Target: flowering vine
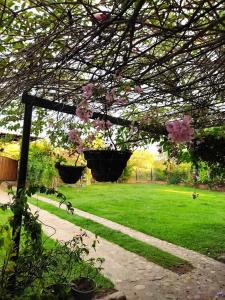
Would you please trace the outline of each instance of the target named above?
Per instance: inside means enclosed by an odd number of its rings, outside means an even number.
[[[191,126],[191,122],[192,120],[190,116],[189,115],[185,115],[182,120],[168,121],[166,124],[166,128],[169,134],[168,135],[169,139],[174,143],[182,143],[191,141],[194,137],[194,130]]]

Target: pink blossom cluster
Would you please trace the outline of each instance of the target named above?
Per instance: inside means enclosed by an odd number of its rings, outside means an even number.
[[[135,93],[137,93],[141,94],[143,91],[144,90],[140,87],[142,86],[136,85],[135,85],[134,89]]]
[[[94,85],[93,83],[89,83],[87,84],[82,87],[83,97],[87,99],[89,99],[93,94]]]
[[[106,120],[100,120],[99,118],[95,120],[92,123],[93,127],[96,128],[97,131],[105,130],[110,128],[112,125],[112,124],[109,120],[105,121]]]
[[[81,138],[81,134],[80,134],[79,130],[75,129],[73,129],[69,131],[68,135],[68,139],[72,142],[73,142],[75,147],[76,147],[76,152],[78,153],[82,153],[84,149],[83,147],[83,143]]]
[[[117,99],[116,97],[115,103],[119,105],[124,105],[128,103],[128,100],[124,97],[118,97]]]
[[[108,107],[114,104],[123,105],[124,105],[128,103],[128,100],[124,97],[119,97],[121,96],[117,97],[116,95],[116,91],[115,88],[113,88],[109,91],[107,91],[105,98],[106,99],[106,103]]]
[[[93,115],[93,111],[90,108],[87,101],[85,100],[84,100],[77,106],[75,114],[83,121],[87,122],[92,115]]]
[[[96,20],[99,21],[103,21],[109,18],[110,14],[109,16],[109,13],[101,12],[97,12],[99,13],[96,13],[93,15]]]
[[[191,141],[193,138],[194,133],[194,129],[190,126],[190,124],[192,120],[190,116],[189,115],[185,115],[181,120],[170,121],[166,123],[166,128],[169,134],[168,135],[172,142],[177,143],[181,143]]]
[[[112,88],[109,92],[108,90],[105,97],[107,105],[107,106],[111,106],[115,101],[116,94],[115,93],[115,88]]]

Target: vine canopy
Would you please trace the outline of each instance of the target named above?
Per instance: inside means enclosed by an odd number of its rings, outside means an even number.
[[[225,116],[224,106],[225,72],[225,0],[194,0],[155,0],[149,1],[139,0],[113,1],[109,0],[95,1],[90,0],[72,1],[46,0],[0,0],[0,104],[7,107],[13,99],[19,101],[23,92],[50,100],[77,106],[83,101],[84,86],[91,82],[96,90],[89,102],[95,111],[101,111],[105,97],[113,93],[122,100],[110,107],[110,114],[130,120],[146,121],[159,127],[170,119],[179,118],[186,114],[192,116],[195,129],[223,125]]]

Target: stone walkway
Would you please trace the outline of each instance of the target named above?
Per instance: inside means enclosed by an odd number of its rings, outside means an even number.
[[[184,300],[188,299],[193,300],[197,299],[202,300],[207,300],[214,299],[217,292],[225,289],[225,269],[224,265],[216,261],[194,252],[162,241],[162,248],[168,244],[170,252],[174,246],[174,254],[186,259],[192,263],[194,267],[192,271],[183,275],[178,275],[155,264],[147,261],[143,258],[99,237],[100,244],[98,245],[96,253],[92,252],[93,256],[105,258],[104,269],[103,273],[113,281],[116,288],[124,292],[127,296],[128,300],[163,300],[167,299],[176,300]],[[56,231],[53,237],[56,239],[66,241],[70,239],[76,234],[80,232],[80,228],[74,225],[69,222],[38,208],[30,204],[32,211],[39,210],[39,217],[40,221],[53,227],[43,226],[43,230],[49,235],[54,234],[54,227]],[[0,191],[0,202],[7,202],[9,198],[7,194]],[[88,243],[95,237],[92,233],[87,231],[89,238]]]

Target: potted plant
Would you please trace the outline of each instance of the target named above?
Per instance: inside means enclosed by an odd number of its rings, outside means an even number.
[[[87,167],[91,169],[91,171],[93,178],[97,181],[101,182],[105,182],[109,181],[113,182],[118,180],[127,164],[127,162],[131,156],[132,152],[128,150],[121,151],[109,149],[106,149],[102,150],[92,150],[84,151],[84,156],[87,161]]]
[[[105,260],[101,258],[93,259],[95,258],[91,258],[86,261],[83,261],[83,266],[81,263],[79,271],[80,270],[79,274],[71,283],[71,293],[73,296],[75,300],[91,300],[95,294],[95,293],[97,289],[96,281],[96,277],[102,269],[102,264]],[[95,249],[95,244],[94,247]]]
[[[76,115],[83,122],[83,128],[89,124],[90,131],[93,137],[99,136],[103,143],[100,148],[90,145],[84,149],[84,157],[87,161],[87,167],[91,169],[92,176],[96,181],[105,182],[109,181],[114,182],[120,177],[132,153],[131,151],[136,145],[140,146],[140,139],[136,138],[140,131],[132,125],[128,128],[120,128],[115,129],[108,118],[108,113],[113,114],[125,107],[128,103],[128,92],[132,93],[134,98],[135,97],[143,92],[142,88],[139,86],[131,86],[122,84],[121,76],[117,76],[113,86],[106,88],[97,84],[89,83],[82,87],[82,99],[76,109]],[[91,121],[90,119],[92,116],[96,105],[102,110],[102,114],[97,118]],[[79,124],[80,128],[82,124]]]
[[[71,292],[75,300],[91,300],[93,297],[96,290],[96,284],[94,280],[90,278],[84,277],[80,277],[72,282],[71,288]]]
[[[94,238],[90,247],[88,247],[86,241],[89,237],[85,231],[82,231],[71,240],[61,244],[57,244],[55,248],[52,250],[50,255],[52,263],[48,269],[50,284],[44,287],[42,294],[45,298],[42,299],[58,299],[91,300],[93,297],[97,288],[96,279],[102,268],[103,258],[89,258],[90,248],[92,248],[95,252],[98,241],[97,238]]]
[[[222,165],[224,165],[225,161],[225,140],[224,136],[218,134],[218,135],[208,133],[198,139],[196,138],[190,148],[191,153],[194,159],[197,160],[201,160],[206,162],[210,164],[214,164],[216,163]]]
[[[122,134],[122,128],[119,134],[117,130],[112,131],[112,125],[109,121],[102,119],[97,119],[92,122],[92,125],[95,131],[95,136],[97,136],[101,139],[103,144],[99,147],[93,147],[83,150],[84,156],[87,162],[87,167],[91,169],[92,176],[96,181],[103,182],[114,182],[118,180],[127,164],[129,159],[132,154],[132,150],[128,149],[129,143],[124,142],[121,138]],[[114,137],[112,136],[114,132]],[[124,134],[124,128],[123,131]]]
[[[60,177],[64,183],[71,184],[75,184],[81,177],[85,168],[85,166],[72,166],[62,165],[62,164],[57,162],[55,166],[59,173]]]
[[[79,131],[75,129],[72,129],[68,134],[68,139],[69,143],[72,143],[74,150],[70,151],[70,156],[76,153],[77,154],[77,158],[75,162],[75,165],[65,165],[66,161],[64,157],[58,156],[57,161],[55,165],[63,182],[69,184],[73,184],[77,182],[81,177],[85,168],[85,166],[77,166],[77,163],[79,158],[82,151],[81,146],[81,139],[79,135]]]

